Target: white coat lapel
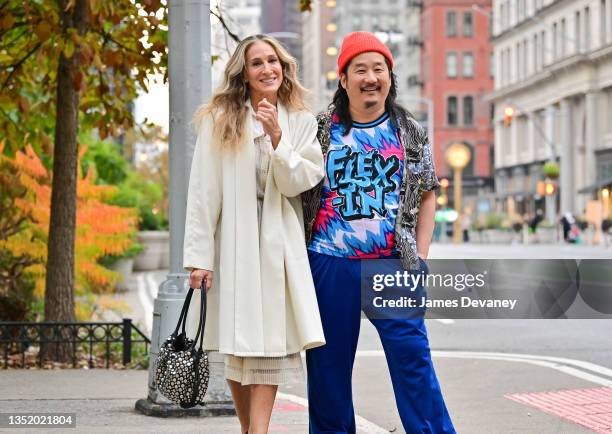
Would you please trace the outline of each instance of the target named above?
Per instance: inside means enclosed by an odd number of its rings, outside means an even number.
[[[287,200],[279,191],[274,180],[273,171],[271,166],[267,177],[262,214],[262,220],[260,240],[261,268],[262,266],[261,280],[263,299],[263,313],[265,320],[264,326],[265,346],[268,351],[272,349],[284,351],[286,347],[286,309],[285,290],[286,286],[285,277],[285,256],[283,240],[286,235],[278,230],[284,231],[282,212]],[[283,139],[290,143],[288,112],[280,102],[277,104],[278,120],[282,131]]]
[[[237,266],[235,277],[235,346],[236,352],[250,352],[261,351],[263,347],[263,321],[262,312],[252,308],[262,304],[262,293],[260,285],[260,269],[259,242],[256,188],[255,150],[252,135],[252,120],[250,110],[247,114],[246,126],[248,139],[236,155],[236,168],[235,172],[236,194],[235,198],[236,220],[235,232],[236,240],[236,262]]]

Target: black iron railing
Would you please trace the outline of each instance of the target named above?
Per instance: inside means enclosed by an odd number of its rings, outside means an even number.
[[[46,346],[51,353],[62,344],[70,344],[73,368],[84,357],[83,353],[88,354],[89,367],[95,367],[94,360],[95,353],[99,353],[100,347],[105,355],[106,368],[110,368],[111,354],[116,351],[119,343],[122,348],[122,365],[128,365],[132,359],[132,351],[134,344],[144,344],[144,353],[147,354],[150,343],[150,339],[132,323],[132,319],[123,319],[122,322],[10,322],[0,321],[0,349],[4,354],[4,369],[8,368],[9,355],[21,354],[21,367],[26,367],[26,355],[32,347]],[[38,367],[42,366],[43,351],[38,351]]]

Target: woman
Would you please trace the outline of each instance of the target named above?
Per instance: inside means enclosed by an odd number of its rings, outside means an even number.
[[[189,182],[184,248],[184,267],[190,271],[190,286],[197,289],[203,283],[208,291],[208,308],[204,348],[226,354],[225,372],[243,432],[252,434],[267,432],[278,384],[304,380],[300,351],[325,344],[305,246],[300,194],[316,185],[323,177],[322,154],[316,137],[317,127],[314,117],[307,110],[303,99],[305,91],[297,79],[295,61],[275,39],[260,34],[241,41],[225,68],[223,83],[213,96],[210,103],[199,110],[195,119],[199,128]],[[194,297],[190,326],[195,329],[198,297]]]

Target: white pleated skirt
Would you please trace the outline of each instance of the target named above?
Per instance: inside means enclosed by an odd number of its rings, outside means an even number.
[[[296,353],[290,355],[279,357],[242,357],[231,355],[226,355],[225,362],[225,377],[229,380],[235,381],[243,385],[257,384],[272,385],[280,385],[304,382],[304,369],[300,353]]]

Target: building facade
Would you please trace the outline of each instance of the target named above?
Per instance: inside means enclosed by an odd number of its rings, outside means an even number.
[[[583,215],[588,200],[607,196],[612,182],[612,0],[493,0],[494,15],[493,38],[495,66],[495,89],[489,97],[495,104],[495,172],[497,192],[501,200],[500,207],[509,212],[528,213],[544,208],[550,221],[556,219],[559,213],[571,212],[576,215]],[[557,192],[543,198],[536,185],[545,178],[542,167],[546,161],[558,161],[560,169]],[[508,106],[513,113],[511,121],[503,115]]]
[[[313,2],[311,6],[311,11],[302,13],[302,50],[303,62],[302,66],[304,86],[310,91],[310,95],[312,108],[315,113],[325,110],[332,98],[334,92],[337,87],[337,58],[338,50],[336,44],[338,29],[335,17],[336,2],[332,0]]]
[[[292,56],[296,58],[298,65],[298,76],[303,79],[302,35],[302,22],[301,13],[299,9],[299,2],[295,1],[273,0],[261,0],[261,33],[270,34],[280,41],[288,50]]]
[[[411,6],[411,2],[395,0],[356,0],[348,1],[323,0],[312,3],[312,12],[303,14],[303,38],[304,82],[314,95],[314,107],[318,110],[324,109],[329,103],[338,85],[337,60],[343,37],[352,31],[369,31],[375,33],[380,40],[388,46],[394,57],[394,72],[397,76],[398,94],[398,101],[411,111],[417,113],[427,112],[427,107],[423,108],[420,98],[420,87],[414,83],[419,73],[419,8]],[[421,116],[422,120],[426,120],[426,116]]]
[[[240,39],[244,38],[251,35],[261,33],[261,0],[227,0],[222,2],[217,0],[211,2],[211,10],[222,17],[228,29]],[[211,51],[215,59],[212,66],[212,83],[213,89],[217,88],[221,82],[226,64],[238,43],[232,39],[219,20],[211,14]]]
[[[420,82],[423,97],[432,101],[434,109],[433,130],[434,157],[439,177],[450,177],[450,203],[452,207],[453,190],[452,170],[445,158],[446,149],[455,142],[466,144],[470,151],[470,162],[463,171],[463,194],[465,198],[464,207],[468,213],[485,213],[490,211],[493,186],[492,170],[493,130],[491,121],[492,103],[485,98],[493,89],[493,78],[491,64],[492,45],[490,39],[490,1],[460,0],[423,0],[422,5],[420,23],[422,45]]]

